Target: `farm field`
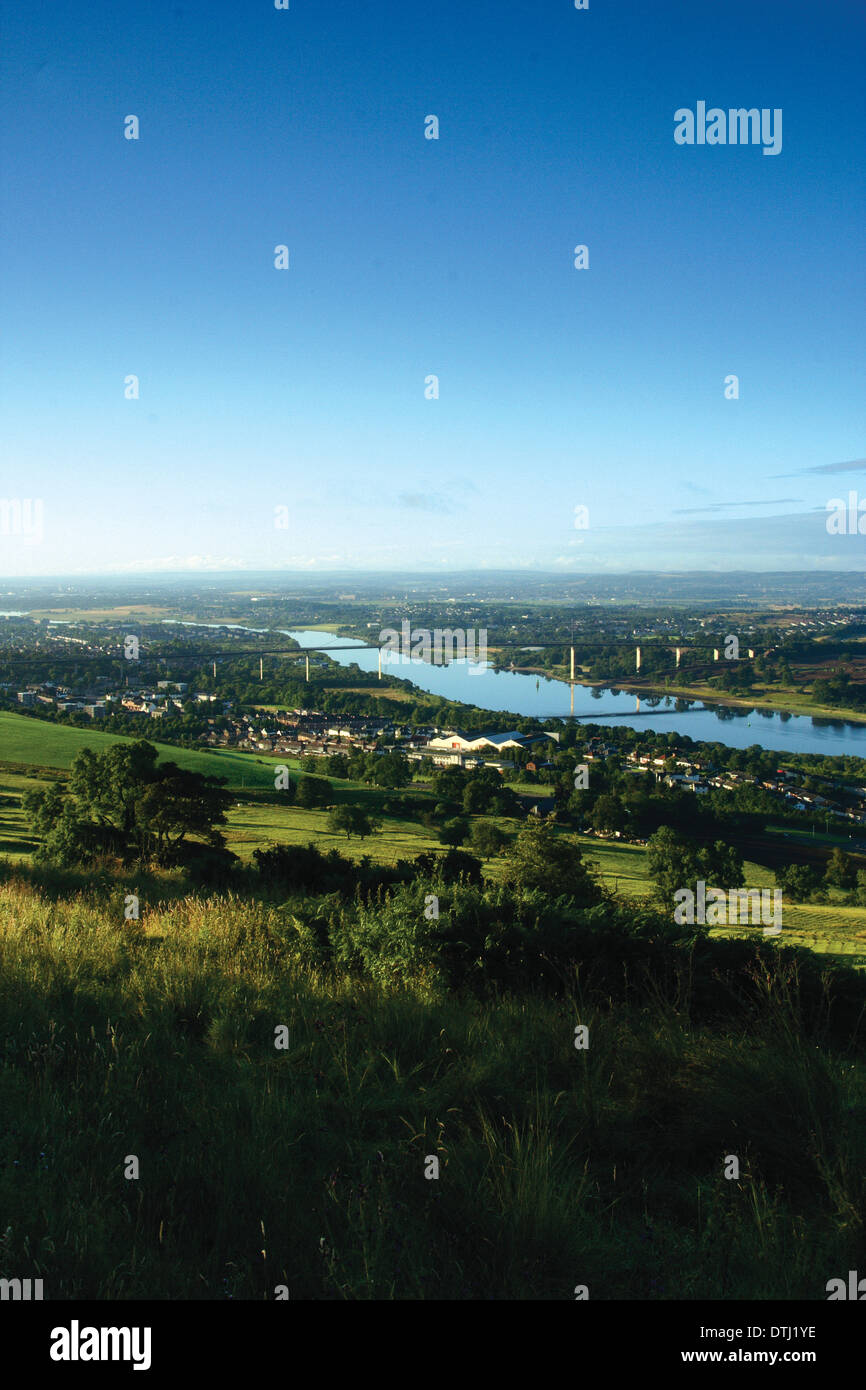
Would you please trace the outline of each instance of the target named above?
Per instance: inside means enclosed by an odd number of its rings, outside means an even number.
[[[866,910],[828,905],[793,905],[785,904],[783,938],[786,944],[807,947],[817,953],[843,958],[846,965],[866,970]],[[736,938],[748,936],[759,931],[757,927],[711,929],[709,935],[713,937],[723,936]]]
[[[816,904],[793,904],[786,901],[783,906],[783,936],[789,944],[808,946],[816,952],[844,956],[848,964],[866,968],[866,908],[852,907],[840,903]],[[618,842],[599,840],[593,837],[578,837],[586,862],[596,862],[602,880],[619,895],[647,899],[653,890],[647,869],[647,854],[643,846],[622,845]],[[774,888],[776,884],[775,872],[764,865],[746,860],[744,866],[747,887]],[[710,936],[743,937],[759,932],[761,927],[711,927]]]
[[[845,849],[851,848],[854,842],[839,834],[818,830],[813,831],[806,829],[790,829],[770,824],[766,826],[764,834],[787,840],[792,844],[797,844],[805,846],[823,846],[829,848],[839,847]]]
[[[375,863],[391,864],[430,851],[443,851],[436,835],[418,822],[387,814],[380,791],[363,785],[334,781],[335,788],[383,819],[382,830],[363,840],[328,831],[326,811],[261,804],[239,804],[229,811],[225,831],[227,846],[246,863],[256,849],[272,844],[316,844],[325,851],[335,848],[343,855],[357,860],[366,855]],[[845,957],[848,964],[866,969],[866,908],[848,906],[842,902],[823,904],[783,903],[783,933],[788,944],[806,946],[819,953]],[[619,897],[649,902],[653,891],[645,847],[574,834],[584,858],[605,885]],[[744,864],[746,884],[751,888],[776,888],[776,878],[772,868],[747,860]],[[744,937],[762,932],[761,926],[711,928],[710,936]],[[483,860],[485,875],[496,880],[504,873],[505,861],[497,858]],[[482,817],[494,821],[510,838],[516,835],[522,822],[501,817]]]
[[[171,606],[144,604],[120,605],[110,607],[30,609],[27,616],[37,618],[67,622],[108,622],[138,618],[147,621],[174,614],[176,610]]]

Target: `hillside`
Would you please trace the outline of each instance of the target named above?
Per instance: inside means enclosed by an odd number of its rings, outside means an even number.
[[[861,1255],[866,1163],[866,1068],[839,1013],[834,1034],[798,993],[796,967],[771,968],[753,985],[733,942],[715,964],[684,956],[653,976],[613,974],[598,994],[589,982],[553,996],[526,989],[491,997],[433,993],[423,980],[387,988],[344,968],[326,971],[306,966],[291,908],[189,898],[124,924],[121,897],[101,905],[81,897],[51,902],[12,882],[0,889],[0,1035],[3,1039],[0,1199],[5,1218],[0,1273],[44,1278],[47,1298],[268,1299],[284,1284],[293,1299],[571,1299],[581,1283],[594,1299],[823,1299],[827,1277],[856,1266]],[[726,1155],[738,1156],[740,1177],[725,1178]],[[588,1048],[574,1047],[577,1024],[588,1027]],[[274,1030],[285,1025],[287,1046],[277,1051]]]
[[[110,746],[130,742],[129,737],[102,732],[97,728],[77,728],[0,710],[0,764],[65,770],[70,768],[77,753],[88,746],[99,752]],[[228,749],[204,751],[182,748],[158,742],[155,727],[142,730],[158,750],[160,759],[173,761],[186,770],[225,777],[230,788],[273,788],[273,767],[281,762],[280,758],[265,758]]]

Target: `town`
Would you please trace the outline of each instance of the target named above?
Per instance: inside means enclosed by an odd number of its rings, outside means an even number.
[[[84,717],[97,723],[119,713],[132,718],[129,732],[150,722],[192,715],[198,730],[195,746],[237,750],[315,760],[354,750],[382,757],[399,750],[409,762],[437,767],[492,768],[507,779],[518,772],[524,782],[556,782],[568,757],[555,756],[562,732],[539,728],[532,732],[490,730],[475,732],[398,720],[385,716],[352,714],[339,717],[320,709],[237,710],[234,702],[212,692],[192,689],[187,682],[160,680],[154,683],[111,688],[110,677],[98,677],[78,689],[42,681],[18,690],[8,683],[0,684],[0,704],[15,701],[22,710]],[[818,791],[814,775],[779,766],[769,775],[750,775],[687,752],[691,740],[648,751],[644,746],[627,750],[597,734],[589,738],[583,755],[588,763],[620,759],[625,772],[654,786],[703,796],[714,789],[734,793],[749,787],[760,789],[784,811],[820,816],[858,826],[866,825],[866,787],[847,779],[823,777]],[[554,753],[540,758],[534,750],[546,745]],[[540,794],[530,805],[553,806]],[[612,832],[621,839],[625,830]]]

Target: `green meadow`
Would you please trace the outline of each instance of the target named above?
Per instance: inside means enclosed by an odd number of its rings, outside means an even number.
[[[101,732],[97,726],[92,729],[55,724],[0,710],[0,764],[68,770],[78,752],[87,746],[99,751],[115,744],[129,742],[129,737]],[[142,733],[159,751],[160,759],[173,761],[185,769],[226,778],[231,789],[256,788],[273,789],[275,765],[292,761],[275,757],[265,757],[227,749],[202,750],[186,749],[159,743],[157,720],[143,728]]]
[[[228,847],[247,863],[256,849],[272,844],[318,844],[322,849],[336,848],[344,855],[390,864],[441,848],[436,833],[402,814],[387,792],[359,783],[328,778],[334,801],[349,799],[382,819],[382,830],[363,840],[328,831],[327,812],[244,799],[244,792],[274,792],[274,767],[286,765],[297,774],[299,765],[296,759],[226,750],[200,751],[165,745],[153,740],[162,757],[194,771],[222,776],[238,797],[224,828]],[[0,854],[28,860],[35,846],[20,803],[24,791],[68,770],[79,749],[128,741],[119,736],[49,723],[0,711]],[[785,939],[846,961],[859,968],[866,968],[866,910],[831,901],[827,904],[784,904]],[[645,900],[652,894],[644,847],[591,837],[576,836],[585,858],[594,865],[600,878],[617,896]],[[746,881],[749,887],[772,888],[777,884],[773,869],[746,861]],[[711,935],[741,936],[760,933],[759,927],[713,929]],[[487,860],[484,873],[493,878],[501,877],[503,861]],[[508,835],[516,835],[520,821],[493,818]],[[515,782],[515,789],[538,792],[538,786],[520,788]]]
[[[227,846],[244,861],[249,860],[255,849],[271,844],[307,844],[313,841],[324,851],[335,848],[343,855],[357,859],[365,855],[378,863],[394,863],[400,859],[410,859],[428,850],[441,848],[437,836],[415,822],[403,819],[398,815],[387,817],[382,830],[363,840],[331,832],[327,828],[327,811],[259,804],[241,804],[228,813],[228,826],[224,828]],[[370,789],[360,787],[356,794],[347,783],[336,783],[335,799],[341,787],[347,789],[342,794],[363,804],[362,792]]]
[[[26,790],[64,776],[79,748],[117,740],[11,715],[0,721],[0,962],[0,1210],[0,1277],[37,1277],[51,1299],[271,1300],[283,1285],[294,1300],[572,1300],[578,1284],[595,1300],[824,1299],[826,1280],[858,1264],[866,1205],[866,1076],[858,1030],[860,977],[841,972],[832,987],[813,956],[760,942],[707,941],[690,948],[652,946],[598,929],[555,989],[543,986],[539,960],[505,985],[444,989],[422,963],[373,974],[345,955],[319,956],[325,922],[337,945],[395,919],[390,899],[364,905],[306,893],[197,894],[175,873],[141,875],[141,920],[126,921],[123,877],[33,875],[27,863],[35,846],[20,803]],[[309,843],[390,863],[439,847],[434,832],[406,816],[397,793],[331,779],[331,796],[360,802],[383,820],[383,829],[362,841],[329,833],[326,813],[276,801],[272,757],[160,748],[182,766],[224,774],[237,794],[224,832],[245,864],[260,845]],[[784,940],[862,966],[866,911],[833,905],[785,909]],[[604,882],[623,900],[646,901],[651,890],[644,847],[574,836]],[[749,863],[748,884],[773,886],[771,871]],[[723,1157],[739,1154],[737,1180],[726,1178]],[[576,1024],[588,1030],[591,1047],[576,1050]],[[479,950],[498,950],[500,926]],[[499,878],[504,861],[492,860],[485,872]],[[512,836],[520,820],[497,821]],[[385,934],[381,949],[403,950]]]

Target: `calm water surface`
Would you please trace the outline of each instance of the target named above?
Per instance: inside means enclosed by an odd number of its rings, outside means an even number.
[[[576,716],[586,722],[686,734],[695,740],[713,741],[741,749],[756,744],[771,750],[866,756],[866,725],[843,720],[821,719],[779,712],[709,705],[662,694],[655,697],[640,697],[639,706],[636,697],[609,687],[575,686],[573,696],[568,682],[524,673],[493,670],[489,664],[477,665],[460,659],[438,667],[390,651],[383,654],[383,673],[408,679],[424,691],[495,711],[506,711],[539,718]],[[375,650],[331,651],[327,654],[345,668],[355,663],[363,672],[377,672],[379,655]],[[351,646],[356,639],[342,639],[320,631],[300,629],[286,633],[304,647]]]
[[[663,694],[637,697],[610,687],[575,686],[549,677],[509,671],[495,671],[489,663],[472,663],[460,659],[439,667],[389,651],[383,654],[383,673],[412,681],[421,690],[497,712],[508,712],[539,718],[573,716],[585,722],[686,734],[694,739],[744,748],[757,744],[771,750],[866,757],[866,723],[795,715],[783,712],[711,705]],[[328,655],[342,667],[356,666],[365,673],[378,671],[378,651],[357,649],[357,638],[341,638],[317,629],[277,630],[307,648],[356,647],[353,651],[329,650]],[[260,633],[269,631],[236,624],[199,624],[186,622],[180,625],[216,628],[223,627]]]

